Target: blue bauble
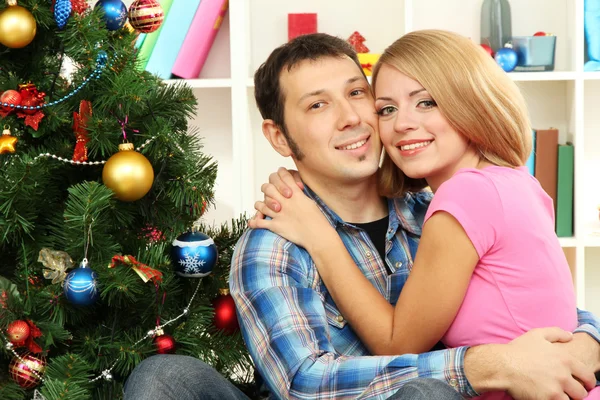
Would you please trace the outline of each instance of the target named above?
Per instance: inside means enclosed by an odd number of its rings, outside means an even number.
[[[501,67],[505,72],[511,72],[517,66],[518,58],[517,54],[512,48],[506,47],[498,50],[494,57],[496,61]]]
[[[107,29],[112,31],[117,30],[123,27],[127,20],[128,11],[126,5],[120,0],[99,0],[94,7],[94,9],[101,7],[104,11],[104,20],[106,24]]]
[[[212,238],[201,232],[194,231],[185,233],[177,237],[172,243],[171,258],[175,273],[180,276],[188,278],[194,278],[203,277],[209,275],[216,264],[218,257],[218,252],[215,244]]]
[[[99,296],[97,276],[96,272],[86,266],[86,263],[82,263],[82,266],[71,271],[66,278],[63,285],[64,294],[68,301],[74,305],[87,306],[95,303]]]
[[[69,17],[70,17],[72,9],[71,0],[57,0],[55,4],[54,14],[55,20],[57,23],[58,28],[62,30],[66,25]]]

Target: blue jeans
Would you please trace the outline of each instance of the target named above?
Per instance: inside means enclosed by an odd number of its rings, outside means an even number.
[[[124,400],[238,400],[246,400],[250,399],[230,382],[205,363],[193,357],[178,355],[155,355],[141,362],[134,370],[126,382],[124,390]],[[405,385],[389,399],[416,400],[447,400],[462,399],[462,397],[448,385],[435,379],[416,379]]]

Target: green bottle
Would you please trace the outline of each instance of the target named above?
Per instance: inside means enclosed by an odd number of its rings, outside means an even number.
[[[494,53],[501,48],[512,39],[511,18],[510,3],[506,0],[484,0],[481,10],[480,44],[485,44],[491,47]]]

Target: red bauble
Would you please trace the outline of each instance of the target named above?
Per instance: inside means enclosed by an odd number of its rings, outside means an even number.
[[[154,0],[136,0],[131,5],[128,12],[129,22],[133,28],[142,33],[150,33],[157,30],[164,20],[164,13],[162,8],[158,1]]]
[[[239,330],[239,326],[236,311],[236,307],[233,299],[229,293],[229,289],[221,289],[218,296],[213,300],[213,306],[215,311],[214,318],[214,326],[220,330],[227,334],[233,334]]]
[[[12,379],[24,389],[32,389],[40,383],[39,375],[42,378],[46,367],[46,362],[44,358],[35,356],[29,353],[25,353],[20,356],[23,361],[16,357],[13,358],[9,366],[9,371]],[[37,377],[32,371],[36,372],[38,376]]]
[[[154,343],[156,347],[157,354],[167,354],[175,352],[176,343],[173,337],[169,335],[164,334],[154,338]]]
[[[21,95],[18,91],[14,90],[6,90],[0,97],[0,103],[7,103],[9,104],[20,105],[22,100],[22,96]],[[7,111],[12,111],[16,109],[15,107],[7,106],[1,106],[2,110]]]
[[[22,106],[30,106],[35,107],[39,105],[39,100],[35,99],[37,98],[30,97],[22,100],[21,103]],[[40,111],[39,109],[21,109],[18,111],[29,115],[33,115]]]
[[[16,345],[23,344],[28,338],[30,334],[30,328],[26,321],[20,320],[12,321],[7,328],[7,335],[9,339],[12,343]]]
[[[532,36],[547,36],[546,32],[541,31],[539,31],[537,32]]]
[[[481,46],[489,55],[493,57],[493,51],[491,47],[485,44],[481,44]]]

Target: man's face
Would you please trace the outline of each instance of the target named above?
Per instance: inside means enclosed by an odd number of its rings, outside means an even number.
[[[288,134],[295,143],[303,156],[299,159],[295,158],[296,165],[304,180],[308,183],[316,181],[343,183],[353,183],[366,178],[372,178],[378,169],[381,147],[378,132],[378,119],[369,85],[358,66],[349,58],[326,57],[315,61],[307,60],[297,65],[288,72],[285,67],[280,76],[281,88],[285,97],[284,118]]]

